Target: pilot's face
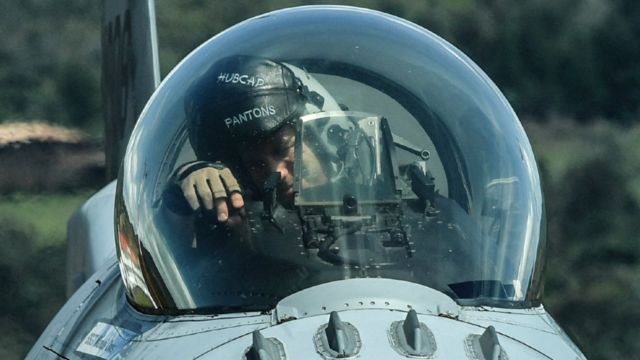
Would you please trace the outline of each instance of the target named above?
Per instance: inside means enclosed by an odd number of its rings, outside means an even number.
[[[281,181],[277,191],[277,201],[286,207],[292,207],[294,198],[294,188],[293,190],[294,179],[295,127],[287,125],[268,138],[254,143],[246,144],[244,151],[240,151],[239,155],[243,163],[255,185],[261,188],[264,183],[273,172],[280,172],[281,177]],[[303,159],[305,159],[306,167],[311,169],[312,175],[302,180],[304,185],[310,180],[316,183],[322,183],[326,182],[326,177],[320,168],[319,162],[308,146],[303,144]]]
[[[295,141],[295,129],[290,126],[285,126],[270,137],[260,141],[245,144],[245,148],[239,152],[239,156],[253,181],[255,186],[261,188],[264,183],[273,172],[280,172],[281,176],[281,182],[277,192],[278,200],[285,205],[293,205],[293,173]]]

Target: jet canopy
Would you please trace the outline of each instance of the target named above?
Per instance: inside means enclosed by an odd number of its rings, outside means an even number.
[[[122,275],[130,302],[143,311],[162,313],[200,312],[209,313],[273,309],[282,298],[317,284],[352,278],[386,278],[418,283],[445,293],[462,305],[532,306],[540,301],[540,272],[544,239],[544,211],[538,171],[527,137],[511,107],[488,77],[460,51],[430,32],[410,22],[378,12],[355,8],[330,6],[287,9],[245,21],[212,38],[187,57],[162,83],[142,114],[130,140],[119,179],[116,203],[117,247]]]

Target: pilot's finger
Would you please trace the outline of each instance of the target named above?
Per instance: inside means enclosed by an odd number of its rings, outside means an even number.
[[[220,176],[229,193],[237,192],[240,193],[241,191],[240,187],[237,180],[228,168],[224,168],[220,170],[219,169]]]
[[[232,194],[230,198],[232,204],[234,208],[239,209],[243,207],[244,206],[244,202],[243,198],[241,194],[237,192],[236,192]]]
[[[215,201],[216,206],[217,216],[219,222],[226,222],[229,217],[229,213],[228,208],[226,202],[226,198],[217,198]]]
[[[190,181],[190,179],[185,179],[181,184],[181,188],[183,195],[187,201],[192,210],[196,211],[200,206],[193,181]]]
[[[239,226],[243,224],[246,217],[246,214],[244,209],[240,209],[234,214],[229,216],[229,217],[227,221],[227,225],[231,227]]]
[[[195,187],[197,195],[199,199],[202,203],[206,210],[212,210],[214,205],[214,197],[211,188],[209,187],[209,183],[206,177],[202,176],[195,179]]]
[[[212,169],[210,170],[215,171],[215,175],[208,176],[207,181],[213,195],[214,199],[225,198],[228,196],[227,190],[225,188],[220,177],[218,170]]]

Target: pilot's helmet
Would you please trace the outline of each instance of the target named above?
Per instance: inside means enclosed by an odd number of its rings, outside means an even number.
[[[230,56],[222,59],[214,63],[201,78],[190,87],[184,102],[187,119],[190,142],[199,160],[220,161],[231,167],[238,150],[242,150],[243,144],[266,138],[287,124],[293,124],[298,117],[307,112],[306,104],[312,104],[319,108],[323,105],[324,97],[313,91],[296,76],[290,65],[264,58],[251,56]]]

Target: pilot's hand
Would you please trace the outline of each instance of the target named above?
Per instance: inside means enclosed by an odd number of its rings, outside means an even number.
[[[184,196],[190,206],[194,211],[198,210],[203,206],[207,211],[216,210],[218,222],[226,222],[229,217],[229,205],[236,209],[240,209],[244,206],[244,202],[238,182],[229,169],[223,166],[215,167],[206,166],[190,173],[179,183]]]

